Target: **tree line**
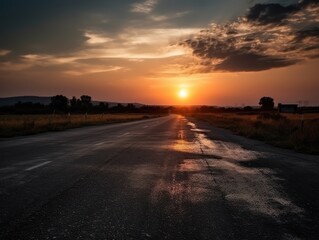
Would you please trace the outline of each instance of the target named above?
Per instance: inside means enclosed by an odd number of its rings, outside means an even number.
[[[170,108],[169,107],[155,106],[142,105],[141,107],[136,107],[136,105],[132,103],[124,104],[119,103],[111,106],[106,102],[101,102],[93,104],[91,96],[87,95],[83,95],[78,98],[74,96],[70,99],[63,95],[56,95],[51,97],[49,105],[45,105],[40,103],[24,102],[19,102],[12,106],[6,106],[0,107],[0,114],[66,114],[88,114],[111,113],[154,113],[159,114],[168,113]]]
[[[51,102],[49,105],[50,109],[51,108],[55,111],[63,112],[70,111],[74,112],[78,111],[80,112],[93,110],[93,107],[92,100],[91,96],[85,95],[83,95],[79,98],[78,99],[74,96],[70,99],[63,95],[57,95],[52,97],[51,98]]]
[[[150,106],[144,105],[140,107],[136,107],[134,103],[123,104],[119,103],[111,107],[107,102],[100,102],[95,105],[93,105],[91,96],[85,95],[80,96],[80,98],[76,98],[74,95],[70,100],[66,96],[60,95],[56,95],[51,98],[50,108],[57,112],[82,113],[167,113],[169,108],[165,107],[155,106]]]
[[[51,97],[49,105],[39,104],[41,103],[23,102],[19,102],[12,106],[0,107],[0,113],[7,114],[67,114],[71,113],[80,114],[109,113],[156,113],[160,114],[167,113],[183,113],[200,112],[204,113],[215,112],[259,112],[260,110],[265,111],[274,111],[274,99],[270,97],[262,97],[259,101],[260,108],[255,108],[250,106],[238,107],[233,107],[201,106],[178,106],[180,107],[172,106],[159,106],[143,105],[139,107],[132,103],[124,104],[119,103],[111,106],[106,102],[101,102],[93,104],[91,95],[83,95],[78,98],[74,96],[70,99],[63,95],[56,95]]]

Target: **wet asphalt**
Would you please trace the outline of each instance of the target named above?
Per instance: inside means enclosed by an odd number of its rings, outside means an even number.
[[[135,122],[77,129],[60,132],[0,140],[0,239],[211,239],[319,239],[319,157],[297,153],[269,146],[263,143],[234,135],[226,130],[215,128],[205,123],[177,115],[171,115],[166,117]]]

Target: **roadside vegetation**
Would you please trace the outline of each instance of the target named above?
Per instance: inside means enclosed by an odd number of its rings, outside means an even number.
[[[11,137],[21,135],[25,135],[34,134],[42,132],[55,131],[59,131],[67,129],[88,126],[100,125],[104,124],[125,122],[152,118],[160,116],[155,114],[126,113],[124,114],[58,114],[26,115],[0,115],[0,137]]]
[[[239,135],[264,141],[273,145],[285,148],[294,149],[295,151],[314,154],[319,154],[319,113],[299,114],[281,114],[273,112],[269,113],[249,113],[241,112],[239,113],[192,113],[188,115],[200,120],[205,121],[217,127],[226,128]]]
[[[8,137],[33,134],[50,131],[61,131],[67,129],[80,127],[132,121],[157,117],[167,115],[169,109],[156,106],[150,106],[144,105],[137,107],[134,103],[123,104],[119,103],[111,106],[106,102],[102,102],[96,103],[92,102],[91,96],[83,95],[79,98],[73,97],[69,99],[65,96],[61,95],[51,96],[51,100],[50,104],[46,105],[40,103],[26,102],[18,102],[14,105],[0,107],[0,137]]]

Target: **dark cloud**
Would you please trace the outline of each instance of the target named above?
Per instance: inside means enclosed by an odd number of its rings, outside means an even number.
[[[204,72],[213,71],[258,71],[287,66],[295,64],[308,58],[316,58],[318,55],[317,51],[319,48],[319,29],[318,25],[319,15],[319,6],[318,1],[309,0],[286,6],[278,4],[257,4],[250,9],[245,17],[225,25],[212,24],[212,28],[204,30],[179,44],[191,49],[193,54],[197,58],[196,65],[194,68],[196,72],[200,71]]]
[[[269,56],[263,53],[263,52],[267,50],[264,46],[256,46],[253,48],[250,44],[243,45],[240,47],[237,46],[240,40],[233,38],[227,39],[223,41],[220,41],[215,38],[211,38],[207,39],[199,39],[195,41],[187,40],[186,44],[190,45],[193,50],[193,54],[201,59],[201,65],[203,65],[203,72],[209,72],[214,70],[221,71],[230,71],[234,72],[247,71],[259,71],[266,70],[277,67],[285,67],[297,63],[299,59],[288,59],[284,57],[276,56]],[[256,40],[252,39],[248,42]]]
[[[318,0],[301,0],[299,3],[300,6],[302,7],[306,7],[306,6],[318,4],[319,2]]]
[[[257,4],[251,8],[250,8],[248,13],[246,17],[247,17],[248,21],[257,21],[263,24],[272,23],[278,23],[282,21],[284,19],[290,14],[294,12],[298,11],[298,9],[297,5],[282,6],[282,5],[273,3],[275,4]]]
[[[259,71],[266,70],[277,67],[283,67],[288,66],[294,64],[298,62],[298,60],[291,60],[283,58],[267,56],[268,55],[260,55],[252,53],[244,53],[240,54],[234,54],[226,58],[226,60],[219,64],[217,64],[215,69],[217,70],[226,71],[224,70],[236,72],[245,71]]]
[[[299,31],[296,34],[295,40],[294,40],[296,44],[302,45],[304,46],[303,50],[307,52],[314,52],[314,54],[310,54],[309,57],[313,59],[319,57],[318,53],[317,53],[319,49],[319,27],[316,27],[308,29]]]
[[[296,41],[300,42],[301,41],[305,39],[306,38],[312,37],[319,38],[319,27],[312,27],[314,28],[303,30],[301,30],[296,33]]]
[[[257,4],[250,8],[246,16],[247,20],[249,21],[253,21],[258,22],[261,24],[279,24],[284,20],[291,14],[296,13],[299,11],[303,10],[304,8],[318,4],[319,2],[318,0],[303,0],[298,3],[285,6],[282,5],[278,3],[261,4]]]

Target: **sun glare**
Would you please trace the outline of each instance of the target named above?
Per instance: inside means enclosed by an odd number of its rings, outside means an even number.
[[[179,98],[184,99],[188,97],[188,91],[186,89],[183,89],[179,90],[178,94]]]

